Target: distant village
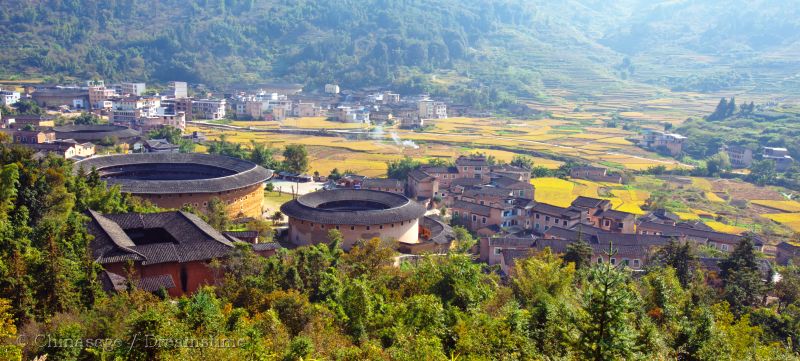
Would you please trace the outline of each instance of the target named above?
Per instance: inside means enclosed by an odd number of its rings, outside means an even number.
[[[135,148],[136,151],[178,151],[176,146],[171,147],[162,140],[149,144],[145,141],[138,143],[140,134],[168,126],[185,132],[187,121],[215,121],[226,119],[266,121],[282,121],[289,117],[324,117],[344,123],[381,124],[394,125],[408,129],[423,128],[428,120],[447,118],[449,113],[462,114],[469,110],[463,106],[454,106],[449,109],[445,102],[435,100],[425,94],[401,98],[399,94],[389,91],[342,91],[338,85],[328,83],[321,92],[304,94],[302,87],[294,84],[272,84],[248,91],[238,91],[216,95],[204,91],[204,97],[191,96],[187,82],[170,82],[164,94],[148,94],[146,84],[125,82],[109,85],[97,80],[88,82],[85,86],[44,85],[24,86],[24,91],[0,90],[0,105],[11,106],[22,100],[31,100],[43,109],[65,113],[88,112],[108,119],[108,123],[100,126],[79,126],[67,127],[55,123],[56,116],[52,114],[3,114],[0,128],[9,134],[15,142],[28,145],[41,151],[56,152],[67,158],[84,158],[94,154],[96,144],[105,138],[123,142],[126,150]],[[138,133],[133,134],[128,129]]]

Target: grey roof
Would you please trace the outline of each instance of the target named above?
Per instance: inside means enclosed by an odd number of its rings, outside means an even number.
[[[471,213],[477,214],[485,216],[490,216],[492,207],[471,202],[464,201],[459,199],[453,201],[452,209],[457,209],[469,211]]]
[[[324,190],[306,194],[295,200],[284,203],[281,207],[281,212],[292,218],[323,224],[342,224],[365,225],[392,223],[417,219],[423,216],[426,209],[403,195],[383,191],[347,189],[335,189],[333,190]],[[385,209],[351,210],[324,209],[319,206],[331,202],[367,202],[380,205]]]
[[[93,258],[102,264],[123,262],[128,260],[141,262],[145,265],[172,262],[185,262],[225,257],[234,247],[223,235],[193,214],[180,211],[144,214],[132,213],[102,215],[91,210],[87,212],[91,220],[87,224],[87,231],[95,237],[91,244]],[[147,231],[155,231],[140,238],[138,245],[132,238],[131,234],[141,233]]]
[[[716,242],[737,243],[743,238],[741,235],[730,234],[712,231],[701,230],[699,229],[673,226],[652,222],[642,222],[638,227],[652,229],[667,235],[683,235],[692,237],[703,238]],[[763,245],[763,241],[758,237],[753,235],[753,240],[756,246]]]
[[[458,178],[451,181],[450,185],[453,186],[471,186],[480,185],[484,183],[481,179],[477,178],[465,177],[461,177],[463,178]]]
[[[424,165],[420,167],[420,171],[421,170],[428,173],[458,173],[458,171],[456,167],[446,166],[438,166]]]
[[[451,242],[455,239],[454,232],[450,226],[434,218],[425,216],[427,217],[423,217],[421,226],[422,226],[430,230],[431,234],[429,241],[439,244],[447,244]]]
[[[609,210],[601,210],[596,213],[596,215],[601,217],[614,219],[615,220],[623,220],[635,217],[635,215],[631,213],[615,210],[607,209]]]
[[[362,181],[361,185],[364,188],[403,188],[403,184],[400,180],[389,178],[367,178]]]
[[[252,247],[253,251],[261,251],[276,250],[282,248],[280,244],[273,242],[269,242],[265,243],[260,243],[252,244]]]
[[[66,138],[71,138],[80,141],[92,141],[97,142],[107,137],[115,137],[118,139],[125,139],[137,137],[141,135],[139,131],[123,126],[103,124],[97,125],[70,125],[58,126],[53,128],[56,134],[56,137],[61,139]]]
[[[610,201],[603,199],[588,197],[583,196],[579,196],[570,204],[573,206],[583,208],[596,208],[606,203],[609,203]]]
[[[149,276],[133,281],[136,287],[145,291],[154,292],[163,289],[169,289],[176,286],[171,275],[167,274],[163,274],[161,275]],[[119,274],[107,271],[103,271],[100,276],[100,280],[104,290],[107,291],[116,291],[118,292],[127,290],[127,279]]]
[[[512,196],[512,190],[493,187],[479,186],[481,187],[470,187],[464,191],[464,195],[469,196],[477,196],[484,195],[491,196],[508,197]]]
[[[223,156],[193,153],[146,153],[142,154],[134,154],[99,156],[76,162],[74,168],[76,172],[81,166],[86,170],[94,168],[98,170],[105,181],[112,185],[120,185],[122,192],[134,194],[208,193],[215,193],[239,189],[265,182],[272,176],[272,171],[245,160]],[[172,169],[180,168],[191,169],[196,172],[204,168],[208,169],[209,177],[204,179],[161,180],[120,178],[115,177],[116,172],[134,168],[141,173],[150,175],[167,173]],[[228,175],[219,176],[223,172]]]
[[[411,170],[408,174],[409,177],[417,181],[420,181],[428,179],[433,179],[433,177],[423,171],[418,169],[413,169],[415,170]]]
[[[489,165],[485,157],[474,157],[460,156],[456,159],[455,164],[459,166],[487,166]]]
[[[559,217],[575,218],[580,217],[580,212],[572,209],[560,207],[544,203],[537,203],[533,208],[534,212],[545,214],[552,216]]]

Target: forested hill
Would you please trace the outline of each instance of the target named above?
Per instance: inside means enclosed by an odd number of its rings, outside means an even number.
[[[720,12],[718,2],[708,1],[654,3],[640,0],[625,0],[611,4],[593,0],[532,1],[518,0],[489,1],[475,0],[165,0],[155,1],[133,0],[9,0],[0,7],[0,78],[57,76],[158,81],[180,79],[214,86],[282,80],[314,85],[335,81],[348,87],[394,84],[398,88],[420,88],[433,85],[458,90],[488,87],[524,97],[536,97],[544,87],[574,87],[589,92],[634,81],[707,91],[759,81],[749,73],[762,66],[778,69],[776,78],[785,80],[796,62],[788,62],[800,33],[797,16],[778,17],[798,12],[797,7],[753,3],[738,3]],[[694,41],[686,31],[696,25],[689,22],[702,21],[703,41]],[[745,31],[730,28],[730,19],[749,19]],[[692,14],[690,20],[672,18],[669,13]],[[659,57],[667,51],[675,57]]]

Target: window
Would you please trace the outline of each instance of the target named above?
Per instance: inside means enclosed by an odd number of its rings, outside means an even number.
[[[616,258],[612,258],[611,257],[610,262],[612,265],[616,265]]]
[[[722,244],[721,247],[722,250],[724,251],[728,251],[728,245],[726,244]]]
[[[567,220],[564,220],[563,223],[564,226],[567,226],[568,223]]]
[[[602,257],[598,257],[597,262],[598,263],[603,263],[603,259]]]
[[[336,230],[339,230],[340,228],[339,224],[338,226],[337,224],[335,227]]]
[[[485,224],[486,224],[486,217],[482,217],[482,223]]]
[[[640,268],[640,260],[638,259],[634,259],[633,262],[633,267],[636,268]]]
[[[550,217],[548,216],[545,217],[545,222],[549,222],[550,221]]]
[[[611,221],[606,219],[603,224],[607,227],[610,226],[611,222]]]
[[[354,230],[356,228],[354,226],[350,226],[350,230]]]
[[[477,216],[473,214],[472,216],[472,220],[473,222],[477,221]]]
[[[536,213],[538,214],[535,214],[535,219],[540,219],[540,214]]]
[[[503,249],[499,247],[495,247],[497,248],[494,248],[494,254],[496,255],[500,255],[502,250]]]
[[[630,263],[629,259],[624,259],[623,258],[622,263],[624,266],[628,266]]]
[[[366,230],[370,230],[372,228],[370,226],[366,226]]]
[[[538,230],[540,226],[538,223],[534,225],[534,227],[537,231]]]
[[[381,225],[380,224],[379,229],[383,229],[383,225]]]

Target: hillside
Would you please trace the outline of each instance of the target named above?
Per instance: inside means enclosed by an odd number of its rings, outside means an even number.
[[[739,2],[721,7],[714,2],[652,2],[628,0],[612,4],[591,0],[567,0],[556,2],[454,0],[362,1],[201,0],[148,2],[132,0],[104,1],[15,0],[0,9],[0,48],[0,78],[48,77],[126,79],[162,82],[177,79],[214,86],[282,80],[314,86],[335,81],[349,88],[390,84],[402,91],[424,90],[462,95],[476,92],[489,101],[502,101],[505,93],[524,98],[540,98],[545,88],[562,88],[583,96],[638,83],[669,87],[677,90],[716,91],[735,86],[756,89],[767,79],[772,88],[796,89],[798,65],[795,61],[799,31],[797,7]],[[768,77],[754,77],[752,72],[769,68]],[[701,37],[690,36],[699,29]]]

